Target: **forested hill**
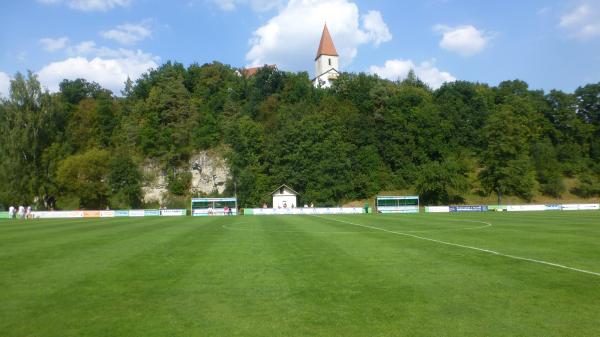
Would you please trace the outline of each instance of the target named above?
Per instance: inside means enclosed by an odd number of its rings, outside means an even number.
[[[191,155],[203,149],[213,149],[226,156],[232,177],[225,193],[232,194],[235,185],[241,206],[260,206],[272,190],[284,182],[301,193],[301,201],[324,205],[369,197],[383,190],[415,190],[427,204],[460,202],[466,193],[514,195],[527,200],[540,194],[558,197],[565,192],[564,177],[574,177],[579,181],[572,191],[582,196],[599,196],[600,189],[600,83],[582,86],[573,93],[533,91],[522,81],[505,81],[496,87],[458,80],[433,91],[411,73],[404,81],[392,82],[367,74],[342,74],[330,89],[314,89],[307,73],[291,73],[265,68],[248,79],[233,68],[219,63],[188,66],[169,62],[147,73],[133,83],[129,81],[121,95],[116,96],[96,84],[84,80],[62,81],[59,92],[51,94],[43,91],[34,75],[16,75],[11,83],[10,97],[0,103],[0,207],[37,202],[39,207],[60,206],[65,199],[84,208],[141,207],[141,187],[146,179],[140,171],[141,164],[151,158],[167,172],[170,194],[189,196],[190,173],[177,168],[186,166]]]

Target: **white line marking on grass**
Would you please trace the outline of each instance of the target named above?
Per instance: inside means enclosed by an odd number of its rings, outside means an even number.
[[[443,241],[429,238],[407,233],[392,231],[377,227],[354,223],[347,221],[316,216],[317,217],[338,222],[366,228],[374,229],[393,234],[405,236],[451,246],[474,250],[508,258],[525,261],[546,265],[569,270],[579,272],[596,276],[600,276],[600,273],[567,266],[556,263],[539,260],[501,253],[499,252],[487,249],[464,245]]]
[[[443,221],[447,221],[461,222],[481,223],[485,225],[482,226],[457,228],[443,229],[418,230],[404,231],[407,233],[418,233],[439,232],[455,231],[468,230],[483,229],[485,228],[492,227],[492,224],[488,222],[472,220],[461,220],[447,219]]]

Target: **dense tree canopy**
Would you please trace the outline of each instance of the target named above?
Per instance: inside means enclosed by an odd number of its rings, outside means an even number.
[[[343,73],[330,89],[314,88],[307,73],[287,73],[266,66],[249,78],[238,70],[219,63],[183,65],[175,62],[168,62],[133,81],[128,80],[120,97],[84,79],[62,81],[58,93],[44,92],[34,74],[16,74],[11,82],[10,96],[0,103],[0,177],[4,186],[0,191],[0,208],[12,204],[34,204],[43,209],[64,205],[87,208],[122,207],[141,207],[143,178],[139,166],[148,159],[158,162],[166,174],[170,194],[188,196],[190,175],[181,169],[197,151],[216,148],[226,156],[231,172],[226,194],[236,191],[242,206],[256,206],[268,201],[268,193],[284,182],[300,192],[301,202],[331,205],[370,197],[382,191],[400,190],[418,192],[427,204],[460,203],[465,194],[477,192],[487,195],[517,196],[527,201],[540,194],[558,198],[566,191],[564,177],[578,179],[572,191],[586,197],[599,196],[600,189],[600,83],[584,85],[571,94],[552,89],[549,93],[529,89],[527,83],[518,80],[501,82],[497,87],[462,81],[447,83],[434,91],[412,74],[404,80],[392,82],[373,75]]]

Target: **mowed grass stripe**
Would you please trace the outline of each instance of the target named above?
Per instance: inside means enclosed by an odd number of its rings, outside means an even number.
[[[101,300],[107,295],[104,286],[113,287],[123,286],[132,291],[136,288],[129,282],[125,282],[120,277],[127,274],[133,264],[140,263],[146,255],[156,251],[158,247],[170,247],[171,242],[194,237],[193,233],[197,231],[205,224],[209,224],[212,219],[201,224],[189,225],[180,223],[168,224],[174,220],[165,218],[138,219],[154,226],[157,222],[162,226],[160,230],[147,232],[141,227],[137,235],[125,235],[126,239],[114,244],[103,245],[91,250],[79,251],[75,250],[71,258],[58,260],[41,270],[24,274],[22,279],[29,279],[29,282],[17,282],[4,288],[3,304],[1,317],[13,316],[12,325],[2,331],[16,331],[16,335],[28,335],[32,329],[44,328],[44,335],[65,336],[65,331],[72,327],[77,332],[72,335],[79,335],[81,329],[87,325],[83,316],[87,314],[98,315],[106,315],[118,320],[122,313],[117,309],[120,303],[104,302],[104,306],[92,306],[89,312],[85,310],[87,306]],[[138,277],[146,282],[146,272],[137,270]],[[111,275],[113,281],[103,282],[101,275]],[[144,308],[140,306],[138,313],[144,312]],[[49,276],[46,280],[40,278],[44,275]],[[155,260],[151,257],[148,261]]]
[[[357,235],[347,235],[343,234],[356,229],[341,227],[314,217],[288,217],[282,219],[282,225],[298,230],[307,229],[291,237],[284,233],[268,232],[273,246],[296,302],[301,306],[289,312],[289,316],[295,318],[295,325],[289,327],[291,333],[296,332],[300,335],[327,336],[337,335],[352,336],[379,335],[387,330],[385,322],[396,321],[405,313],[393,304],[402,302],[402,297],[414,295],[408,291],[393,291],[398,289],[398,283],[392,282],[382,286],[381,280],[390,281],[388,271],[375,266],[361,256],[357,256],[343,246],[353,246],[364,241],[368,231],[359,230]],[[330,232],[330,235],[323,235],[322,232]]]
[[[33,235],[38,239],[25,243],[13,243],[5,247],[0,255],[0,262],[4,267],[5,272],[16,272],[20,270],[37,268],[41,265],[64,258],[70,258],[74,256],[87,256],[86,250],[94,250],[105,245],[113,245],[124,240],[131,240],[132,236],[139,234],[146,234],[164,229],[173,220],[166,218],[158,218],[146,219],[142,221],[129,219],[128,221],[118,220],[112,225],[99,220],[92,219],[88,220],[97,226],[84,226],[80,230],[68,233],[48,235],[42,234],[41,236]]]
[[[290,290],[277,262],[277,256],[270,248],[268,233],[260,230],[242,231],[227,229],[236,226],[239,218],[225,227],[219,227],[223,234],[205,252],[182,279],[175,285],[179,290],[178,294],[168,299],[163,305],[162,313],[171,322],[153,333],[152,336],[178,335],[198,336],[285,336],[279,319],[287,320],[285,309],[299,308],[290,298]],[[244,224],[256,225],[259,218],[246,219]]]
[[[8,250],[17,249],[24,247],[30,247],[39,245],[56,244],[73,241],[76,237],[97,236],[101,236],[106,232],[117,231],[147,225],[147,223],[141,222],[136,222],[126,218],[118,218],[110,220],[102,219],[87,219],[82,222],[71,223],[67,220],[67,225],[59,227],[53,227],[49,230],[44,227],[39,227],[34,230],[23,233],[16,233],[0,236],[0,244]]]
[[[177,223],[172,226],[168,225],[169,219],[161,219],[145,219],[149,225],[159,225],[158,230],[146,231],[142,228],[135,234],[131,233],[124,235],[124,239],[113,243],[105,242],[93,248],[81,248],[81,250],[73,250],[69,256],[49,261],[45,264],[30,268],[26,267],[18,272],[2,273],[1,281],[0,302],[4,303],[0,309],[0,317],[21,317],[22,319],[14,319],[1,320],[5,322],[16,321],[25,327],[30,311],[48,302],[47,297],[53,298],[53,295],[65,289],[81,290],[80,282],[127,259],[144,251],[152,251],[155,246],[170,240],[175,236],[186,236],[195,228]],[[52,309],[59,312],[66,309],[60,307],[60,295],[56,300],[58,306]],[[4,331],[11,331],[11,329],[0,329]],[[121,270],[114,270],[118,275]]]
[[[549,213],[536,212],[528,213],[428,214],[412,215],[412,224],[406,227],[407,220],[397,215],[385,215],[373,217],[343,217],[344,221],[349,221],[357,224],[373,226],[386,230],[395,231],[462,245],[497,251],[508,255],[512,255],[551,262],[600,273],[600,212],[574,212],[550,213],[564,216],[558,219],[545,219],[544,216]],[[449,220],[450,227],[456,225],[461,219],[467,221],[477,220],[493,223],[492,227],[476,230],[410,232],[415,228],[415,224],[421,224],[425,227],[428,222]],[[577,215],[596,215],[579,219]]]
[[[58,301],[63,296],[81,296],[88,299],[83,304],[75,303],[70,309],[77,319],[66,322],[85,335],[124,336],[140,335],[145,336],[159,336],[164,327],[174,327],[172,319],[164,310],[164,303],[180,293],[180,288],[176,286],[177,282],[185,276],[208,247],[218,240],[218,236],[222,235],[222,231],[213,229],[220,228],[215,224],[223,219],[194,219],[185,224],[190,230],[172,235],[152,248],[144,250],[123,260],[107,269],[88,277],[80,282],[78,288],[84,287],[84,293],[75,292],[71,289],[66,289],[55,296]],[[60,315],[46,314],[46,321],[55,321]],[[112,312],[100,309],[108,306],[120,314],[116,315]],[[81,322],[88,322],[83,326]],[[85,291],[88,286],[90,291]]]
[[[22,220],[5,220],[4,223],[0,220],[0,237],[7,237],[12,234],[21,235],[26,235],[32,232],[34,233],[49,232],[56,230],[60,230],[63,228],[69,228],[73,226],[84,226],[92,224],[89,220],[102,220],[106,221],[127,219],[125,218],[102,219],[80,218],[73,219],[44,219]]]
[[[409,316],[420,317],[417,321],[402,322],[405,328],[414,330],[409,335],[438,335],[440,331],[452,330],[454,335],[495,335],[489,331],[502,332],[496,335],[517,335],[521,326],[528,327],[551,316],[554,321],[548,324],[547,330],[538,327],[523,335],[563,336],[578,331],[583,335],[588,331],[600,331],[593,321],[598,318],[598,302],[600,298],[597,281],[569,271],[554,270],[550,268],[541,269],[526,262],[516,262],[503,257],[471,252],[433,243],[390,234],[384,236],[365,233],[373,242],[356,241],[346,246],[347,250],[381,265],[392,274],[396,264],[403,274],[382,284],[405,284],[406,289],[413,289],[417,300],[413,303],[407,300],[399,301],[402,306],[407,305]],[[477,327],[472,324],[474,320],[488,323]],[[323,220],[335,221],[336,217],[323,217]],[[569,307],[568,311],[555,309]],[[528,312],[520,316],[519,312]]]

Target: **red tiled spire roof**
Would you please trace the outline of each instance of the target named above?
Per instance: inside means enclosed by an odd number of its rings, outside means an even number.
[[[322,55],[334,56],[338,56],[338,54],[334,45],[333,41],[329,32],[326,23],[325,25],[322,34],[319,46],[315,60],[319,58]]]

